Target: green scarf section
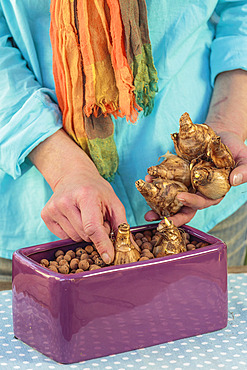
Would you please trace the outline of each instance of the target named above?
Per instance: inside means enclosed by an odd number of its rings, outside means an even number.
[[[91,157],[97,168],[99,172],[105,179],[109,181],[113,181],[119,164],[119,159],[113,135],[112,135],[104,139],[96,138],[88,141],[88,145]]]
[[[141,54],[135,55],[133,63],[131,67],[133,72],[134,78],[134,84],[135,88],[134,93],[136,97],[136,101],[139,106],[143,109],[145,116],[149,115],[152,111],[154,106],[154,100],[156,92],[158,91],[157,82],[158,81],[157,74],[153,61],[151,46],[151,44],[143,44],[141,50]]]

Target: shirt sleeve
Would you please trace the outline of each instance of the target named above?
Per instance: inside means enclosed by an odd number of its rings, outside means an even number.
[[[247,2],[238,0],[220,0],[216,8],[216,12],[219,17],[219,20],[216,27],[216,34],[211,47],[211,81],[213,87],[214,81],[217,75],[222,72],[237,69],[242,69],[247,70]]]
[[[61,113],[56,102],[56,97],[53,90],[41,86],[28,66],[20,51],[15,44],[12,37],[0,5],[0,109],[0,169],[10,175],[15,179],[22,174],[20,165],[24,162],[26,157],[37,145],[62,127],[62,120]]]

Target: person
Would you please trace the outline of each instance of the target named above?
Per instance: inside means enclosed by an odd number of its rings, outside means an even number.
[[[243,264],[246,250],[247,149],[244,142],[247,137],[247,31],[246,4],[241,1],[214,0],[197,2],[193,0],[185,3],[150,1],[146,2],[150,37],[154,62],[158,75],[158,89],[151,114],[145,115],[140,112],[136,124],[127,123],[126,118],[112,117],[114,124],[114,137],[119,158],[119,163],[114,178],[108,181],[99,172],[94,162],[87,153],[80,148],[63,127],[62,113],[58,104],[53,71],[52,50],[50,35],[50,0],[12,2],[0,0],[0,68],[1,72],[0,117],[0,187],[1,210],[0,217],[0,248],[1,264],[8,263],[14,251],[20,248],[67,238],[77,241],[84,240],[93,242],[106,263],[112,262],[114,251],[109,236],[110,230],[116,230],[120,223],[127,222],[132,226],[158,221],[158,217],[148,206],[145,200],[134,186],[136,180],[145,178],[148,167],[157,164],[159,157],[169,151],[175,153],[170,134],[179,131],[179,117],[187,111],[195,123],[205,122],[213,128],[232,152],[237,165],[230,175],[231,190],[220,200],[210,200],[198,194],[181,193],[177,196],[185,206],[171,218],[178,227],[186,223],[205,232],[214,232],[228,244],[228,265]]]

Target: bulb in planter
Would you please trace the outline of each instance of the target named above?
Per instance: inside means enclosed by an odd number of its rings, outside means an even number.
[[[187,186],[188,187],[189,187],[191,183],[190,177],[190,164],[187,160],[183,159],[176,155],[172,154],[168,152],[162,157],[166,158],[159,164],[154,166],[149,167],[147,171],[148,171],[148,174],[154,177],[159,177],[164,179],[173,180],[181,182]]]
[[[136,187],[145,199],[150,208],[156,212],[160,217],[168,217],[178,212],[183,205],[176,197],[179,192],[188,192],[188,189],[183,183],[176,181],[157,178],[150,183],[140,179],[135,182]]]
[[[212,137],[216,135],[214,131],[206,124],[194,124],[191,119],[188,113],[186,111],[181,117],[179,121],[180,125],[179,129],[179,133],[175,133],[171,135],[177,155],[189,161],[207,155],[207,148],[208,144]]]
[[[114,265],[119,265],[128,263],[137,262],[140,258],[140,254],[138,250],[140,248],[136,245],[135,245],[131,234],[130,231],[130,227],[127,223],[123,223],[118,226],[118,230],[114,246],[115,248],[115,252]]]
[[[191,170],[191,182],[194,189],[199,191],[202,194],[211,199],[218,199],[224,196],[230,189],[229,177],[231,170],[230,168],[216,168],[212,163],[205,161],[201,161],[194,165]]]
[[[153,253],[155,257],[159,257],[169,255],[177,254],[186,251],[186,245],[181,233],[179,229],[174,225],[172,221],[170,221],[166,218],[164,218],[164,221],[159,223],[157,230],[159,237],[153,249]]]

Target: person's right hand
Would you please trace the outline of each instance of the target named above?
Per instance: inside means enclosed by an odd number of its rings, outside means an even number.
[[[57,184],[54,190],[54,193],[42,211],[41,216],[49,230],[62,239],[70,238],[76,241],[84,240],[87,241],[92,241],[103,259],[106,263],[110,263],[114,257],[114,252],[112,243],[109,238],[109,234],[111,230],[116,232],[119,224],[126,221],[125,211],[122,204],[114,192],[110,184],[99,175],[95,174],[86,174],[74,169],[72,173],[66,174]]]
[[[44,142],[39,145],[29,156],[50,184],[54,192],[52,196],[45,206],[42,211],[41,216],[49,230],[61,239],[70,238],[76,241],[91,241],[95,246],[105,263],[110,264],[114,257],[114,250],[112,242],[109,237],[111,229],[116,233],[119,224],[127,221],[124,207],[116,195],[112,187],[99,173],[93,163],[85,153],[61,130],[53,135]]]

